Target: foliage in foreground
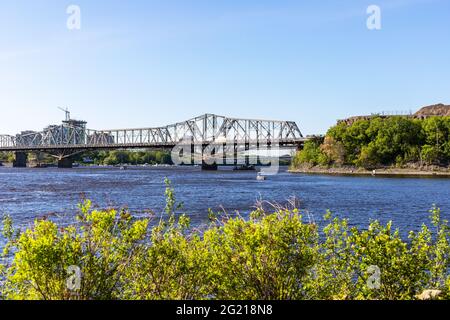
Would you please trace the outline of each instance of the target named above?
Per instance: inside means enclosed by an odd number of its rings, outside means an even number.
[[[299,210],[280,209],[272,214],[258,208],[249,218],[211,215],[211,223],[203,228],[191,228],[187,216],[179,214],[172,188],[168,185],[166,191],[167,203],[164,218],[135,219],[128,212],[111,210],[103,211],[92,210],[89,200],[82,205],[78,224],[63,228],[48,220],[35,221],[34,227],[20,233],[13,231],[10,218],[5,219],[3,235],[9,239],[3,255],[11,257],[1,267],[1,299],[414,299],[425,290],[441,290],[437,298],[446,299],[450,297],[449,255],[449,231],[446,221],[441,220],[439,208],[432,209],[432,229],[425,226],[418,232],[411,232],[407,240],[402,240],[397,230],[393,230],[390,224],[382,225],[375,221],[365,230],[350,228],[346,220],[331,217],[329,213],[325,216],[327,224],[321,231],[316,224],[305,222]],[[75,271],[78,267],[81,272],[80,278]]]

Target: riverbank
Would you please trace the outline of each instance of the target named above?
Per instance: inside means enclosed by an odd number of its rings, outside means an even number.
[[[450,177],[450,168],[434,167],[426,169],[427,168],[398,168],[392,167],[369,170],[363,168],[351,167],[323,167],[319,166],[309,167],[305,166],[300,168],[294,168],[288,169],[290,173],[316,174],[329,175],[350,175],[373,176],[427,176],[431,177],[435,176],[446,177]]]

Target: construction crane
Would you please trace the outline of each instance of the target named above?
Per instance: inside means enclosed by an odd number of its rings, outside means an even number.
[[[70,121],[70,110],[69,112],[68,108],[64,109],[60,107],[57,108],[61,110],[64,112],[65,112],[65,121]]]

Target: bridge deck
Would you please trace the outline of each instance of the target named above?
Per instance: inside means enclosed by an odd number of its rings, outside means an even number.
[[[108,144],[88,144],[66,145],[53,145],[21,146],[0,147],[0,152],[25,151],[43,151],[47,150],[70,149],[94,150],[99,149],[148,149],[152,148],[159,149],[170,149],[176,146],[213,146],[234,145],[243,146],[248,144],[256,147],[257,143],[261,146],[270,145],[268,146],[290,147],[294,147],[300,145],[309,139],[303,137],[302,139],[262,142],[264,141],[235,141],[237,142],[230,141],[222,143],[209,142],[189,144],[185,143],[176,144],[170,143],[150,143]]]

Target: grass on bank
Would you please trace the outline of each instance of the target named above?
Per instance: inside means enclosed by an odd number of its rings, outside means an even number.
[[[5,217],[3,232],[7,242],[4,252],[5,261],[1,266],[0,299],[419,299],[424,293],[439,299],[448,299],[450,295],[449,254],[449,230],[447,221],[441,220],[439,208],[431,209],[431,229],[424,225],[419,232],[410,232],[408,240],[403,240],[391,224],[383,225],[375,221],[363,230],[349,226],[347,221],[332,217],[330,213],[326,214],[327,225],[320,230],[316,224],[305,222],[301,213],[296,209],[280,209],[270,213],[258,208],[247,217],[210,214],[211,224],[201,229],[191,227],[187,216],[180,214],[173,190],[167,180],[166,207],[163,217],[134,219],[129,212],[112,210],[100,211],[92,209],[90,201],[82,203],[77,224],[62,228],[50,220],[35,221],[34,227],[21,232],[15,231],[10,218]],[[73,272],[74,266],[81,271],[80,278]]]

